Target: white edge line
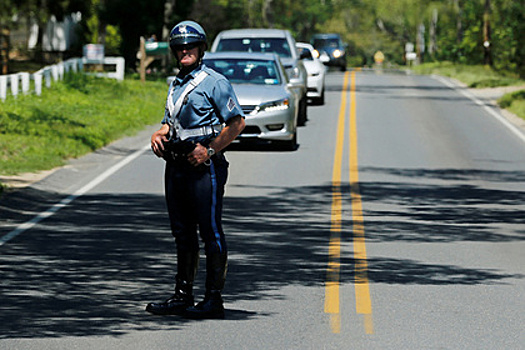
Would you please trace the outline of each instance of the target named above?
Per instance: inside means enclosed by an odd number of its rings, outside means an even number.
[[[456,85],[444,78],[440,76],[435,75],[431,75],[431,77],[441,82],[452,89],[457,91],[466,97],[470,99],[475,103],[480,106],[504,125],[522,141],[525,143],[525,135],[520,129],[510,122],[504,117],[493,109],[484,103],[465,89],[460,89],[460,87]]]
[[[39,214],[30,220],[18,226],[17,228],[0,238],[0,246],[1,246],[22,233],[32,228],[41,221],[53,215],[61,209],[65,207],[77,198],[83,195],[105,180],[126,165],[138,157],[146,150],[150,148],[149,143],[147,146],[133,153],[105,171],[90,182],[81,188],[51,207],[47,210]]]

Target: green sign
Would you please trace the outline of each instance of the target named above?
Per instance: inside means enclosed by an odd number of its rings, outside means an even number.
[[[146,54],[149,55],[155,56],[156,55],[163,55],[168,53],[168,51],[169,47],[167,42],[146,42],[145,45]]]

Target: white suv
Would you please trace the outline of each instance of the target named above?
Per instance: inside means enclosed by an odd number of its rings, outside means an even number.
[[[278,54],[285,68],[293,88],[299,100],[299,108],[298,125],[304,125],[307,119],[307,72],[298,54],[295,41],[288,30],[270,29],[239,29],[235,30],[228,30],[220,32],[215,39],[211,48],[211,52],[239,51],[242,52],[269,52]]]

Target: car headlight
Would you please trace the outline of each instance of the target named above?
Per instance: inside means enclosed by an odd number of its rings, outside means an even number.
[[[333,54],[334,58],[338,58],[342,56],[344,53],[344,51],[337,49],[333,51]]]
[[[270,102],[259,105],[255,112],[260,112],[264,111],[269,112],[274,111],[285,110],[289,108],[289,99],[286,98],[286,99]]]
[[[314,58],[319,58],[320,56],[320,54],[318,50],[314,50],[313,53]]]

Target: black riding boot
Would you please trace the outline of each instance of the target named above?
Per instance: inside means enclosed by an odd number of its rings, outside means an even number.
[[[199,258],[199,253],[178,252],[177,257],[178,262],[177,265],[178,273],[176,277],[176,281],[175,294],[162,303],[149,303],[146,307],[146,311],[158,315],[183,315],[186,309],[194,305],[193,288],[193,283],[197,270]]]
[[[213,253],[206,256],[206,291],[204,299],[196,305],[188,308],[185,313],[185,317],[192,319],[221,319],[225,317],[223,302],[221,292],[224,287],[227,269],[227,253]]]

